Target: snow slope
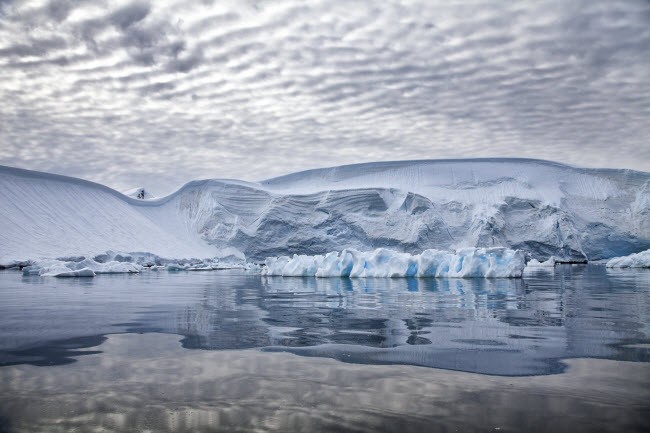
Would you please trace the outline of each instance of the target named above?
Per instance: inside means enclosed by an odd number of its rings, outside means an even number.
[[[18,260],[77,256],[81,255],[92,256],[111,250],[127,252],[149,252],[165,257],[211,257],[216,255],[215,248],[207,245],[176,213],[166,212],[156,220],[152,220],[141,200],[132,199],[101,185],[77,179],[0,166],[0,264]]]
[[[622,170],[576,168],[552,162],[522,159],[469,159],[374,163],[310,170],[255,183],[232,180],[207,180],[191,182],[167,197],[151,200],[134,200],[106,187],[76,179],[4,167],[0,168],[0,260],[96,253],[111,250],[128,252],[145,251],[166,257],[208,257],[240,251],[253,260],[292,254],[316,255],[351,248],[367,252],[381,247],[417,255],[426,249],[455,250],[466,247],[505,247],[524,250],[540,261],[554,255],[557,261],[611,258],[650,249],[650,173]]]

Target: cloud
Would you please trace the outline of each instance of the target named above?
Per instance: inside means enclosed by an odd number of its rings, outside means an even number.
[[[650,171],[650,78],[650,6],[647,2],[565,1],[555,0],[509,4],[488,0],[457,3],[422,1],[350,2],[288,0],[253,4],[233,1],[215,2],[79,2],[53,1],[40,5],[23,2],[3,6],[0,21],[0,66],[5,72],[0,88],[0,119],[3,126],[1,163],[88,177],[119,188],[153,181],[165,191],[195,177],[230,177],[260,179],[296,170],[358,161],[479,156],[516,156],[545,158],[579,165],[624,167]],[[50,147],[78,154],[74,167],[61,151],[51,155]],[[29,115],[31,124],[26,128],[20,115]]]
[[[42,57],[47,55],[53,51],[59,50],[66,47],[67,43],[63,37],[55,37],[43,39],[32,39],[25,43],[19,43],[0,49],[0,57]]]
[[[125,30],[146,18],[149,14],[151,9],[149,3],[135,2],[119,9],[111,13],[108,18],[109,22],[113,25],[123,30]]]
[[[48,14],[56,21],[62,21],[66,19],[71,11],[73,7],[73,3],[69,0],[51,0],[46,6]]]

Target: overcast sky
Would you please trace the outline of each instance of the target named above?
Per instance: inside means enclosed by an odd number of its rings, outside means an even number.
[[[581,166],[628,168],[650,171],[650,2],[644,0],[472,1],[305,1],[301,0],[245,1],[119,1],[85,0],[17,1],[0,0],[0,164],[83,177],[120,189],[144,185],[164,194],[191,179],[224,177],[257,180],[304,169],[349,163],[385,160],[502,156],[544,158]]]

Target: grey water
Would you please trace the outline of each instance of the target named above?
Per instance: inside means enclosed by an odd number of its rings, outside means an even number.
[[[564,265],[527,272],[522,279],[328,279],[265,277],[243,271],[181,272],[146,271],[138,275],[110,275],[69,279],[26,277],[15,271],[0,271],[0,432],[29,431],[259,431],[618,431],[646,431],[650,426],[650,270],[610,270],[598,265]]]

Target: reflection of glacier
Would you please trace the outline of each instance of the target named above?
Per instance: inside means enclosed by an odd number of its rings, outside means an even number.
[[[633,345],[650,343],[650,272],[639,270],[609,270],[602,266],[563,266],[527,271],[523,279],[336,279],[265,277],[240,271],[213,273],[166,273],[146,272],[138,276],[108,275],[90,280],[51,280],[4,271],[0,275],[0,364],[29,362],[49,365],[68,362],[82,354],[73,348],[96,346],[106,333],[165,332],[183,335],[183,347],[214,350],[252,348],[284,350],[310,356],[324,356],[357,363],[401,363],[497,374],[543,374],[560,370],[559,360],[568,357],[593,357],[650,362],[648,350]]]
[[[333,357],[344,361],[379,363],[403,363],[502,374],[536,374],[557,371],[559,359],[569,357],[596,357],[634,359],[642,355],[637,351],[615,346],[616,343],[648,340],[648,292],[638,291],[639,286],[649,287],[648,280],[628,286],[628,290],[611,297],[611,288],[599,286],[605,293],[596,292],[590,285],[605,277],[603,268],[564,268],[554,275],[543,272],[530,274],[522,280],[372,279],[329,279],[265,277],[256,285],[249,279],[241,287],[233,287],[226,297],[223,292],[211,294],[201,305],[188,306],[178,315],[176,332],[186,335],[185,347],[218,348],[269,347],[273,350],[286,350],[305,355]]]

